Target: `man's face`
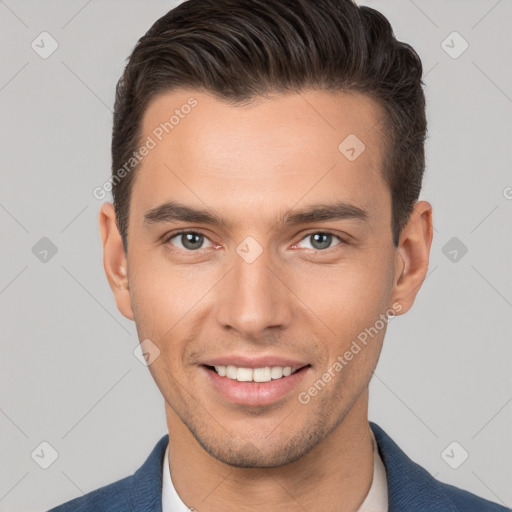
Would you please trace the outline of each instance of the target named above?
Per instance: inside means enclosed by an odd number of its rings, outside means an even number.
[[[364,395],[378,359],[385,331],[381,317],[393,307],[393,281],[400,261],[392,244],[390,192],[382,178],[382,109],[365,95],[309,91],[262,100],[248,107],[233,107],[205,93],[182,90],[158,96],[149,106],[143,119],[143,140],[150,136],[156,143],[144,159],[133,186],[129,217],[127,262],[130,299],[140,341],[149,339],[161,353],[148,367],[166,401],[168,424],[183,423],[210,454],[231,465],[276,466],[299,459],[331,434]],[[205,219],[179,220],[157,208],[168,202],[205,211],[225,221],[221,224],[207,223]],[[349,205],[337,218],[294,218],[292,223],[286,214],[325,207],[332,214],[334,202]],[[158,140],[159,126],[180,109],[179,122]],[[212,366],[233,366],[227,373],[242,380],[219,375]],[[284,367],[299,368],[293,375],[278,378]],[[182,108],[192,97],[198,102],[193,108]],[[352,348],[353,356],[349,362],[344,356]],[[252,377],[265,382],[243,381]]]

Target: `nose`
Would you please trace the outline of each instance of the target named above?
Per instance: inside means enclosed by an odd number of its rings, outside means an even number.
[[[282,330],[289,326],[292,315],[291,303],[293,299],[293,295],[286,280],[283,269],[279,272],[279,265],[273,264],[268,251],[264,250],[254,261],[247,260],[237,254],[233,256],[233,267],[223,280],[220,288],[216,310],[217,320],[221,328],[235,331],[245,339],[255,341],[268,339],[268,330]]]

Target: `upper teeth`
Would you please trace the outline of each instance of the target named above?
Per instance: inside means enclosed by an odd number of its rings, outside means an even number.
[[[250,368],[238,367],[231,365],[227,366],[215,366],[215,370],[219,375],[230,379],[247,382],[267,382],[273,379],[278,379],[289,376],[301,367],[274,367]]]

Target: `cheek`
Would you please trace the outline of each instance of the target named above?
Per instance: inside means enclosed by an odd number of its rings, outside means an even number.
[[[200,299],[211,287],[210,282],[212,278],[211,271],[202,265],[190,266],[173,264],[160,254],[157,258],[149,253],[133,261],[133,268],[137,269],[130,278],[130,293],[135,312],[136,321],[157,334],[162,335],[191,311]],[[160,253],[160,248],[154,252]]]
[[[336,266],[311,268],[309,272],[304,272],[299,276],[295,276],[293,289],[297,290],[297,294],[314,313],[319,322],[324,324],[325,332],[342,339],[355,335],[362,329],[374,323],[381,313],[386,313],[392,292],[392,283],[390,279],[389,262],[367,258],[358,259],[354,258]]]
[[[206,320],[204,306],[208,299],[207,294],[215,282],[214,267],[200,266],[173,265],[162,257],[152,258],[148,256],[133,262],[133,268],[137,268],[130,283],[130,292],[138,336],[140,340],[149,339],[158,346],[161,355],[149,368],[157,382],[166,387],[167,376],[171,374],[177,378],[184,373],[197,339],[201,338],[201,327]]]
[[[327,358],[323,359],[319,369],[325,379],[330,381],[329,390],[334,396],[349,398],[356,395],[366,386],[377,363],[387,325],[380,317],[388,311],[392,291],[387,264],[382,258],[378,261],[360,258],[352,260],[327,272],[327,266],[315,275],[310,274],[297,281],[301,283],[300,297],[308,297],[305,301],[310,309],[314,311],[315,329],[321,337]]]

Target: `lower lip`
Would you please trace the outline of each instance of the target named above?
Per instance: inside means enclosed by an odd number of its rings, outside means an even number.
[[[242,382],[224,377],[219,376],[215,371],[203,366],[202,369],[205,373],[214,387],[224,398],[233,403],[243,405],[270,405],[282,399],[294,389],[304,378],[310,367],[304,367],[287,377],[259,383],[253,382]]]

